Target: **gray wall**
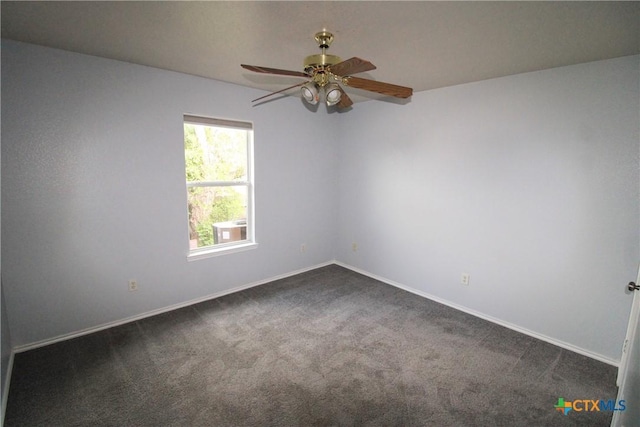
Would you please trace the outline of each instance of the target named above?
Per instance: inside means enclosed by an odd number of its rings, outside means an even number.
[[[8,379],[9,367],[12,345],[5,303],[4,292],[2,288],[1,259],[1,232],[0,234],[0,335],[0,407],[0,425],[2,425],[4,419],[6,398],[5,394],[8,391],[4,384]],[[0,175],[0,189],[1,187],[1,173]]]
[[[299,99],[287,98],[267,106],[252,108],[250,101],[264,92],[187,75],[30,45],[5,41],[2,50],[2,140],[2,207],[3,283],[14,346],[37,342],[176,304],[332,260],[337,207],[335,193],[337,170],[336,152],[333,133],[304,108]],[[182,115],[188,113],[253,121],[255,130],[255,160],[258,249],[187,263],[188,244]],[[132,294],[126,287],[130,277],[138,280],[139,290]],[[300,254],[300,244],[307,243],[307,252]]]
[[[381,102],[368,102],[351,111],[342,130],[340,190],[338,260],[429,295],[571,345],[615,362],[619,360],[632,298],[624,293],[624,285],[635,278],[639,257],[639,56],[635,56],[512,76],[415,94],[410,104],[402,106]],[[459,284],[462,271],[471,275],[470,286]],[[358,252],[351,251],[352,242],[358,242]]]
[[[622,286],[635,276],[639,254],[638,57],[585,64],[419,93],[406,106],[382,101],[359,103],[348,114],[309,113],[295,97],[252,108],[249,101],[264,92],[186,75],[8,41],[3,46],[2,206],[3,284],[14,346],[21,346],[136,315],[336,259],[436,297],[566,343],[617,362],[631,303]],[[257,234],[257,250],[187,263],[186,198],[183,174],[182,113],[249,120],[255,123]],[[141,290],[129,294],[126,280],[137,278]],[[469,288],[459,284],[461,271],[472,274]],[[299,250],[302,242],[309,247],[304,255]],[[354,240],[359,246],[357,253],[350,250]]]

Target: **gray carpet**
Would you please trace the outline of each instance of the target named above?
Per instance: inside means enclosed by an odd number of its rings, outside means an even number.
[[[16,355],[6,415],[6,426],[363,426],[609,426],[612,412],[571,412],[566,416],[553,409],[558,399],[616,399],[615,368],[386,285],[338,266],[332,265],[172,312]]]

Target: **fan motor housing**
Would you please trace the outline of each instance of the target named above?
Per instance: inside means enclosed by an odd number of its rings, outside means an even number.
[[[326,54],[322,53],[324,54],[319,54],[307,56],[304,61],[304,70],[308,72],[311,69],[324,69],[324,67],[336,64],[342,62],[341,58],[335,55]]]

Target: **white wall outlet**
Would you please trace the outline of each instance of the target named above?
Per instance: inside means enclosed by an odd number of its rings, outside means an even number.
[[[300,252],[302,253],[306,253],[307,249],[307,247],[306,243],[302,243],[300,247]]]
[[[357,251],[358,247],[357,243],[353,242],[352,245],[352,251],[355,252]]]
[[[469,285],[470,275],[467,273],[462,273],[461,276],[461,284],[464,285]]]
[[[136,280],[135,279],[131,279],[130,281],[129,279],[128,285],[129,291],[137,291],[138,289],[138,285]]]

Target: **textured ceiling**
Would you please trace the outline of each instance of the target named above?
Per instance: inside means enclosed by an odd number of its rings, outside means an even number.
[[[371,61],[378,69],[358,76],[411,87],[420,91],[514,74],[640,53],[640,2],[370,2],[362,1],[340,2],[235,2],[160,2],[154,1],[132,2],[21,2],[1,1],[1,35],[6,38],[186,73],[271,91],[297,83],[300,79],[252,73],[241,68],[242,63],[301,71],[304,56],[320,53],[312,35],[325,28],[336,35],[329,52],[345,59],[355,56]],[[350,90],[356,102],[366,92]]]

